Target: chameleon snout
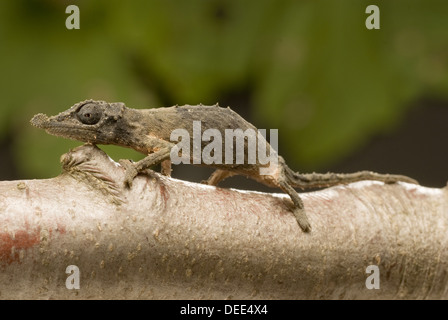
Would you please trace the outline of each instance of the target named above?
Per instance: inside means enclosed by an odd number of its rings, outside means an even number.
[[[40,113],[38,114],[36,114],[30,121],[30,123],[34,126],[38,128],[46,128],[47,124],[48,124],[49,118],[47,115]]]

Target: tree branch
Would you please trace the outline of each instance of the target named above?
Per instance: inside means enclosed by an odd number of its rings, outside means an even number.
[[[447,298],[448,264],[448,188],[434,189],[402,183],[391,185],[368,181],[301,194],[313,229],[310,234],[302,233],[290,211],[290,200],[286,195],[261,193],[217,188],[168,178],[152,172],[147,176],[137,176],[131,191],[123,188],[124,170],[100,150],[92,145],[84,145],[61,157],[64,172],[56,178],[44,180],[0,181],[0,298],[55,299],[91,298],[136,299],[142,298],[165,299],[336,299]],[[66,270],[68,265],[76,265],[80,271],[80,289],[66,289]],[[379,265],[380,289],[366,289],[366,268],[370,265]]]

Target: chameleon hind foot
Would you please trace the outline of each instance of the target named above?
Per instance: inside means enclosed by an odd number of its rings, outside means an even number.
[[[292,213],[293,213],[295,217],[297,222],[302,230],[307,233],[311,231],[311,225],[303,208],[297,208],[297,207],[293,209]]]

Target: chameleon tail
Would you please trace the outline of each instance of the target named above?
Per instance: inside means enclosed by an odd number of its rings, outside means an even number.
[[[293,171],[285,165],[285,172],[288,183],[294,187],[298,187],[303,189],[308,188],[318,188],[350,183],[365,180],[381,181],[388,184],[401,181],[413,184],[417,184],[419,183],[415,180],[406,176],[401,175],[381,174],[369,171],[362,171],[354,173],[344,174],[334,173],[318,174],[320,173],[302,174]]]

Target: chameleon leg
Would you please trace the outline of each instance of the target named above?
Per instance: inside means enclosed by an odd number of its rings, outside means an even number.
[[[279,186],[283,191],[289,195],[294,204],[294,206],[293,213],[299,225],[304,232],[308,232],[311,231],[311,226],[308,220],[304,207],[303,203],[299,195],[298,194],[287,182],[283,181],[279,181]]]
[[[235,175],[235,173],[228,171],[220,169],[216,169],[207,180],[202,181],[202,183],[210,185],[217,186],[219,182],[231,176]]]
[[[126,171],[124,181],[126,186],[132,187],[132,183],[135,177],[141,172],[156,164],[158,164],[166,160],[170,157],[170,148],[164,148],[154,153],[149,154],[148,156],[141,160],[135,163],[132,163],[128,160],[120,160],[119,163],[125,167]]]

